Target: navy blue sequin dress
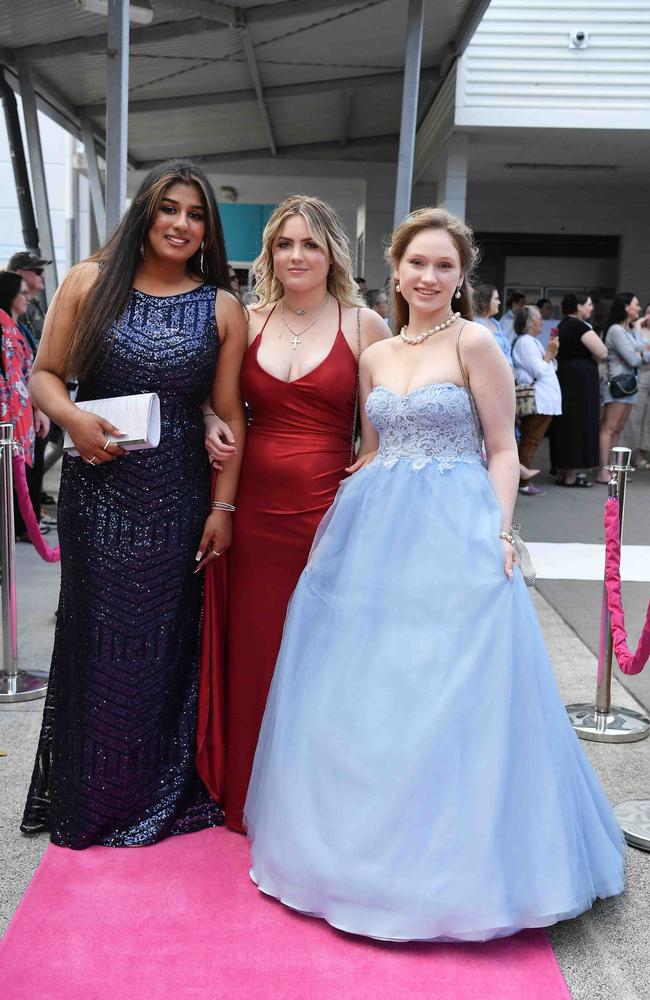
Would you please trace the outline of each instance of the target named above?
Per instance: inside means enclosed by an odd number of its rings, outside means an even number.
[[[107,331],[105,345],[90,377],[80,385],[79,400],[155,391],[161,400],[161,439],[158,448],[132,453],[96,468],[78,458],[64,457],[60,497],[61,591],[50,681],[36,763],[21,828],[25,833],[49,829],[53,843],[79,850],[90,845],[139,846],[223,822],[221,812],[200,783],[194,766],[202,576],[193,574],[194,560],[209,507],[210,469],[203,443],[202,401],[209,395],[219,349],[215,318],[215,286],[204,285],[187,293],[161,298],[133,290],[123,316]]]

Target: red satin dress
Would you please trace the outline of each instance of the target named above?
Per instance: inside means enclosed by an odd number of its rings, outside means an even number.
[[[245,355],[241,373],[242,396],[252,409],[233,520],[233,535],[228,562],[228,609],[225,624],[225,796],[218,772],[221,741],[213,735],[219,719],[212,719],[212,738],[199,747],[199,771],[217,799],[225,799],[226,824],[232,829],[242,831],[243,810],[259,731],[279,649],[288,602],[305,565],[317,527],[334,498],[350,459],[357,380],[357,360],[341,331],[341,306],[336,338],[328,356],[313,371],[288,383],[263,370],[256,357],[268,319]],[[201,712],[206,716],[206,698],[213,698],[212,714],[217,717],[223,692],[219,677],[206,681],[208,666],[203,662]],[[220,611],[206,606],[207,624],[214,626]],[[213,600],[219,601],[218,589],[210,584],[209,591],[216,591]],[[205,733],[206,719],[201,720],[199,730]],[[206,682],[213,694],[206,694]],[[210,762],[210,743],[214,749]]]

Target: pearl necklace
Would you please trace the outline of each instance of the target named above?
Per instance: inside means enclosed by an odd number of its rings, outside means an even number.
[[[425,340],[439,332],[454,324],[461,314],[458,312],[451,314],[448,320],[440,324],[435,326],[416,337],[408,337],[406,333],[407,326],[403,327],[400,332],[400,336],[403,342],[410,345],[420,344]]]

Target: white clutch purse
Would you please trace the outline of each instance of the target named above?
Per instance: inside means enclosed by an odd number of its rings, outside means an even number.
[[[160,440],[160,401],[157,393],[144,393],[133,395],[76,402],[76,406],[83,411],[92,413],[107,420],[124,433],[124,437],[109,437],[110,441],[116,443],[122,448],[128,451],[156,448]],[[66,429],[63,448],[66,453],[76,457],[78,453]]]

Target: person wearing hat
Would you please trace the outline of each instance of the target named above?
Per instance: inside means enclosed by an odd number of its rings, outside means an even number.
[[[27,311],[22,320],[22,327],[29,327],[30,339],[35,354],[41,335],[44,319],[44,312],[39,297],[44,290],[45,284],[43,275],[44,267],[50,265],[52,261],[44,258],[32,251],[26,250],[13,254],[7,265],[7,270],[16,272],[22,276],[27,286],[29,302]]]

